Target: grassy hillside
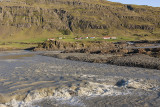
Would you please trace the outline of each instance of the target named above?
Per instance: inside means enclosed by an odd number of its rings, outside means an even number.
[[[3,44],[9,42],[16,42],[37,43],[42,42],[48,38],[52,38],[65,37],[64,41],[75,41],[75,37],[84,37],[88,36],[90,37],[94,36],[97,39],[84,39],[84,41],[88,41],[103,40],[102,37],[105,36],[115,36],[118,38],[115,40],[106,40],[108,41],[112,41],[135,40],[153,40],[160,39],[160,8],[156,7],[145,6],[131,5],[126,5],[118,3],[111,2],[103,0],[11,0],[11,2],[5,2],[7,1],[0,2],[0,43]]]

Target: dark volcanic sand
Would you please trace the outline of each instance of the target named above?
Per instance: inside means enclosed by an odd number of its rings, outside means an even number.
[[[42,56],[37,53],[22,51],[14,51],[9,52],[4,52],[0,53],[0,94],[0,106],[9,106],[18,107],[18,105],[31,107],[32,106],[38,105],[42,107],[69,107],[73,106],[90,107],[104,107],[108,106],[121,107],[130,107],[134,106],[142,107],[146,106],[147,107],[151,106],[156,107],[160,106],[160,88],[159,90],[160,82],[160,70],[150,69],[131,67],[127,67],[112,65],[96,63],[90,63],[77,61],[73,61],[64,59],[57,59],[52,57]],[[6,102],[10,102],[6,104]]]

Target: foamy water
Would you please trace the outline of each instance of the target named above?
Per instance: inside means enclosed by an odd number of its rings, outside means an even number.
[[[112,65],[81,62],[79,62],[52,58],[50,57],[41,56],[33,52],[19,51],[14,52],[9,52],[1,53],[0,56],[5,56],[5,58],[0,59],[0,95],[1,99],[0,102],[1,106],[24,107],[30,107],[45,106],[46,102],[53,106],[58,106],[65,105],[74,106],[89,107],[88,103],[85,102],[86,99],[88,101],[94,98],[98,98],[108,96],[122,96],[133,95],[136,93],[140,96],[147,92],[148,93],[153,92],[155,93],[159,91],[160,72],[157,70],[146,69],[131,67],[120,67]],[[116,83],[122,80],[125,80],[125,84],[120,85],[119,87]],[[32,56],[28,55],[26,54],[32,54]],[[9,56],[7,60],[7,55]]]

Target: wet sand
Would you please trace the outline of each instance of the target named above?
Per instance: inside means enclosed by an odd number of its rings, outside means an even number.
[[[51,57],[43,56],[39,55],[39,52],[15,51],[9,52],[1,52],[0,55],[0,102],[1,106],[7,106],[16,107],[20,106],[25,107],[36,107],[37,105],[41,107],[78,107],[104,107],[108,106],[121,107],[129,107],[136,106],[140,107],[149,106],[153,106],[157,107],[160,106],[160,70],[149,69],[132,67],[126,67],[106,64],[94,63],[90,63],[77,61],[73,61],[64,59],[58,59]]]

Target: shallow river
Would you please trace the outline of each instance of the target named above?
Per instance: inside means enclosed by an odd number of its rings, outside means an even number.
[[[17,51],[9,51],[7,52],[1,52],[0,55],[0,107],[6,106],[13,107],[71,107],[104,107],[108,106],[121,107],[129,107],[136,106],[141,107],[156,106],[160,106],[160,70],[148,69],[132,67],[127,67],[104,64],[92,63],[73,61],[37,55],[42,52]]]

